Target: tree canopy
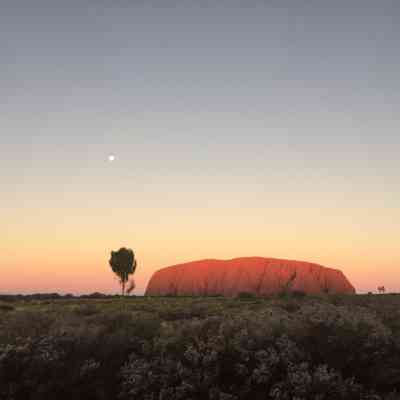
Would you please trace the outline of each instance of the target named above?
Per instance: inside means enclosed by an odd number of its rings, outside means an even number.
[[[123,247],[116,251],[111,251],[111,257],[109,261],[110,266],[119,279],[121,284],[122,294],[124,297],[125,293],[125,286],[129,278],[129,276],[135,272],[137,264],[133,250]]]

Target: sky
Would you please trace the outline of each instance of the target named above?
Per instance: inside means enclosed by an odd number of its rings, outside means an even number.
[[[68,0],[1,0],[0,9],[0,293],[58,292],[63,293],[119,292],[119,285],[108,264],[110,252],[124,246],[134,249],[138,263],[135,277],[138,295],[143,292],[152,273],[163,266],[199,259],[261,256],[305,260],[342,270],[359,292],[374,291],[381,284],[389,291],[400,291],[400,175],[400,2],[396,0],[197,0]],[[107,161],[109,154],[115,154],[114,162]]]

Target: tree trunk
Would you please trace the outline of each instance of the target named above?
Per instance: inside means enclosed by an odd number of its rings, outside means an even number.
[[[123,281],[121,282],[122,290],[122,296],[126,295],[125,294],[125,281]]]

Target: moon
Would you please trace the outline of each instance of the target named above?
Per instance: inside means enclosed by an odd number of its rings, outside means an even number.
[[[111,154],[109,155],[108,156],[108,161],[111,162],[115,161],[115,155]]]

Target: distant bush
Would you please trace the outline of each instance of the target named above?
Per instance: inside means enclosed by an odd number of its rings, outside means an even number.
[[[291,290],[291,295],[295,298],[303,298],[307,296],[307,293],[303,291],[299,290],[293,290],[292,292]]]
[[[256,298],[257,297],[256,294],[255,294],[251,292],[239,292],[237,296],[238,299],[243,300],[252,300]]]
[[[294,300],[290,299],[280,303],[280,307],[287,311],[287,312],[292,313],[297,311],[300,310],[301,306],[299,303]]]
[[[14,306],[13,306],[9,304],[4,304],[0,303],[0,312],[3,311],[5,312],[12,311],[15,309]]]
[[[93,293],[79,296],[81,297],[79,298],[96,299],[104,299],[108,297],[108,296],[102,293],[96,292]]]
[[[84,304],[80,306],[79,306],[74,309],[74,313],[75,313],[79,316],[88,316],[93,315],[98,313],[99,311],[98,307],[95,306],[97,305],[91,304]]]
[[[112,295],[95,292],[90,294],[74,295],[70,293],[63,295],[56,293],[39,293],[23,295],[5,295],[0,294],[0,301],[7,302],[28,301],[26,302],[37,301],[48,301],[82,299],[111,299],[122,296],[118,295]],[[135,297],[135,295],[131,295],[130,297]]]

